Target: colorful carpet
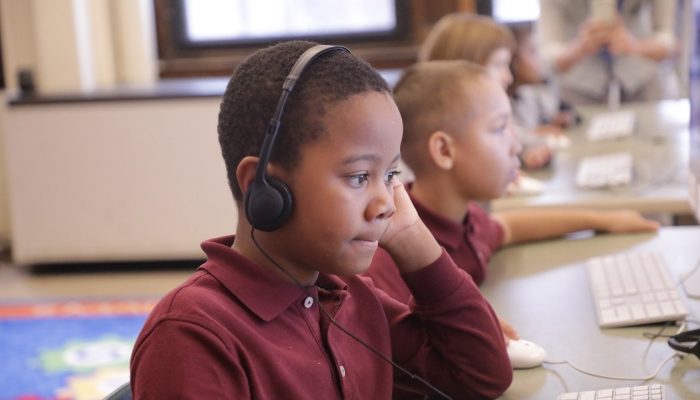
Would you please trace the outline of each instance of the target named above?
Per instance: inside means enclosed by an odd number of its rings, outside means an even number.
[[[53,302],[34,304],[0,304],[0,400],[98,400],[129,379],[128,365],[132,347],[149,311],[154,307],[156,299],[142,300],[116,300]]]

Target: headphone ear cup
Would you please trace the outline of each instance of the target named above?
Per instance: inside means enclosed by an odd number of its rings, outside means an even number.
[[[291,191],[288,186],[281,181],[269,176],[262,183],[254,181],[246,193],[245,200],[245,209],[248,220],[255,229],[268,232],[273,231],[278,229],[288,220],[293,208],[293,196]]]
[[[695,329],[689,331],[683,332],[669,337],[668,342],[669,346],[675,350],[682,352],[689,353],[693,354],[700,358],[700,329]]]
[[[681,342],[677,340],[675,336],[673,336],[668,339],[668,342],[669,346],[675,350],[687,353],[689,353],[691,349],[691,345],[689,343],[685,342]]]

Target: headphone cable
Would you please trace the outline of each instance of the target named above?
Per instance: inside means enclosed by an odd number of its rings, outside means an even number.
[[[341,325],[334,319],[322,305],[317,296],[316,299],[320,310],[328,319],[334,325],[348,336],[383,360],[410,377],[411,378],[420,382],[442,398],[446,400],[453,400],[449,396],[424,379],[398,364],[371,346]],[[299,282],[294,276],[277,262],[264,250],[255,237],[255,228],[251,226],[251,238],[254,244],[267,260],[268,260],[288,277],[305,292],[309,294],[306,287]]]
[[[674,359],[683,359],[685,355],[675,350],[674,353],[663,361],[660,364],[652,374],[646,376],[638,377],[606,375],[585,370],[575,365],[571,362],[567,360],[557,361],[549,361],[545,360],[544,363],[553,365],[562,364],[567,364],[574,369],[584,374],[600,378],[615,380],[646,381],[654,378],[667,363]],[[685,329],[685,323],[683,323],[675,334],[677,334]],[[657,337],[661,337],[664,327],[660,333],[651,338],[652,342]]]

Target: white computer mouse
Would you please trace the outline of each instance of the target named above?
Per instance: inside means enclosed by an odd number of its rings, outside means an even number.
[[[542,364],[546,356],[546,353],[544,349],[538,345],[526,340],[520,339],[518,340],[510,340],[507,348],[507,352],[511,362],[512,367],[515,369],[523,369],[536,367]]]

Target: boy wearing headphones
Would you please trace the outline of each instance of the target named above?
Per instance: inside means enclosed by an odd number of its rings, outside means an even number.
[[[386,82],[370,66],[339,47],[326,48],[299,41],[282,43],[256,52],[236,69],[224,94],[219,116],[219,138],[232,193],[240,210],[235,235],[209,240],[201,245],[208,259],[189,279],[164,297],[149,316],[135,344],[131,362],[131,384],[135,399],[208,398],[269,399],[390,399],[396,392],[429,395],[433,398],[495,398],[510,385],[512,374],[496,316],[470,277],[455,265],[418,217],[402,185],[396,179],[402,132],[401,119]],[[392,258],[414,299],[409,305],[394,300],[358,274],[365,272],[380,245]]]
[[[404,132],[401,148],[403,160],[415,175],[415,181],[407,185],[410,197],[420,217],[459,267],[469,273],[477,284],[483,283],[489,260],[494,251],[508,244],[552,238],[583,230],[614,232],[654,231],[659,225],[632,211],[595,211],[575,208],[557,209],[517,210],[497,213],[491,216],[479,204],[502,196],[510,182],[515,178],[519,164],[517,155],[521,148],[511,126],[510,102],[504,90],[484,67],[462,60],[421,62],[407,69],[394,87],[394,97],[402,116]],[[398,300],[408,303],[411,294],[395,269],[387,266],[391,261],[389,255],[379,250],[367,275],[373,278],[374,283]],[[506,322],[502,322],[502,329],[507,338],[517,339],[518,335]]]

